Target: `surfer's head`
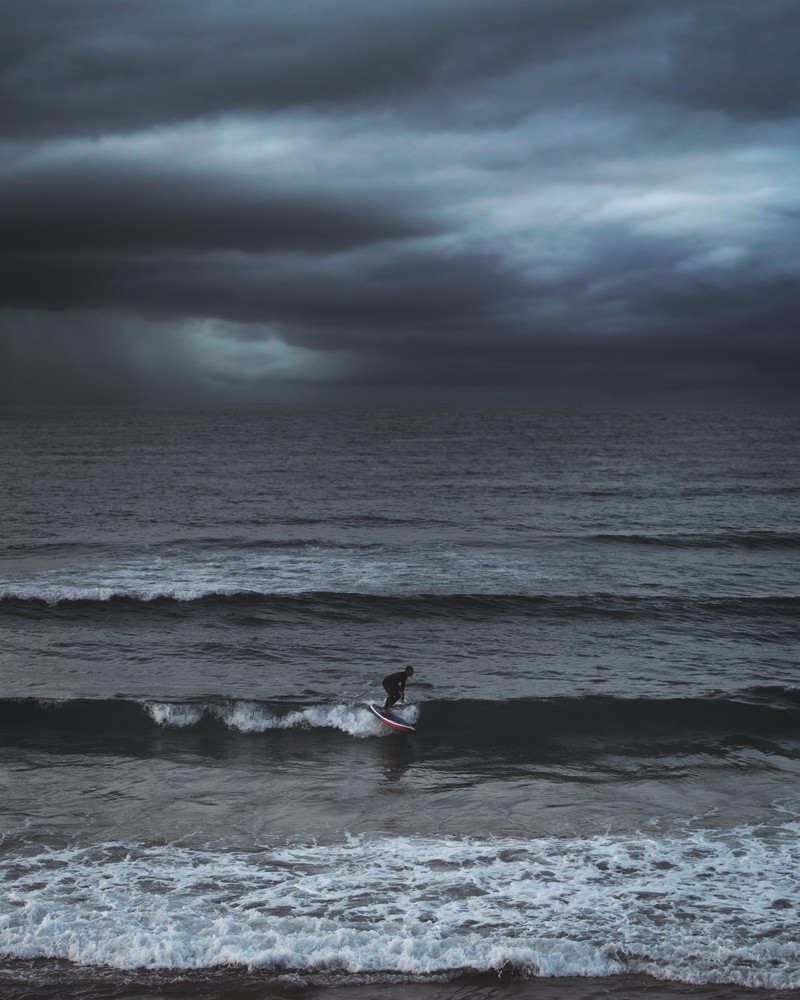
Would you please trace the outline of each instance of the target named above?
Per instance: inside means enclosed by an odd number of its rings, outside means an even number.
[[[409,665],[405,667],[405,671],[407,675],[408,676],[412,676],[414,673],[414,668]]]

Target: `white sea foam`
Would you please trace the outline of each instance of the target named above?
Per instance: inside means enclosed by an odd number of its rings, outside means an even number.
[[[729,983],[773,989],[800,988],[800,950],[793,919],[800,901],[796,844],[800,823],[726,831],[690,830],[676,837],[620,836],[562,839],[351,838],[339,844],[270,846],[248,853],[197,851],[183,847],[112,844],[23,854],[0,863],[5,892],[0,899],[0,953],[11,958],[59,957],[76,963],[126,968],[203,968],[229,963],[302,972],[423,975],[503,968],[508,962],[527,974],[543,976],[641,974],[696,983]]]
[[[143,707],[158,725],[168,726],[185,727],[193,725],[200,721],[204,713],[203,707],[183,704],[148,702]]]
[[[165,703],[150,701],[143,704],[144,709],[157,724],[167,727],[185,727],[197,724],[204,716],[217,718],[231,729],[245,733],[258,733],[276,729],[333,728],[357,737],[383,736],[388,734],[388,730],[372,714],[366,706],[340,705],[312,706],[294,710],[282,714],[274,712],[255,702],[240,701],[223,704],[195,704]],[[405,706],[404,716],[413,723],[419,718],[418,706]]]
[[[0,579],[0,599],[42,600],[51,604],[69,601],[107,601],[120,596],[148,602],[163,598],[185,601],[242,593],[289,596],[312,592],[359,593],[370,595],[430,593],[485,593],[526,592],[543,578],[527,562],[490,551],[481,554],[449,552],[383,554],[383,558],[357,547],[348,552],[316,547],[248,552],[235,548],[212,553],[194,550],[189,546],[170,554],[146,553],[127,554],[111,552],[108,558],[35,570],[25,577]]]
[[[211,712],[232,729],[244,732],[261,732],[271,729],[319,728],[334,728],[355,736],[374,735],[376,721],[367,709],[344,705],[306,707],[281,714],[274,713],[255,703],[240,702],[229,706],[214,707]]]

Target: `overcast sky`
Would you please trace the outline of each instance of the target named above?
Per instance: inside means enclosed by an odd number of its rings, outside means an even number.
[[[30,0],[0,0],[0,402],[495,402],[571,405],[787,402],[797,396],[800,298],[800,1],[791,0]]]

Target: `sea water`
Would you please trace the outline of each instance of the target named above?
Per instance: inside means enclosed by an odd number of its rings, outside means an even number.
[[[797,686],[800,416],[788,412],[581,413],[463,410],[6,411],[0,421],[3,529],[0,551],[0,795],[0,991],[8,997],[226,997],[303,996],[526,997],[783,995],[799,987],[800,690]],[[367,702],[382,698],[381,678],[410,663],[415,667],[403,709],[417,733],[391,732],[368,713]]]

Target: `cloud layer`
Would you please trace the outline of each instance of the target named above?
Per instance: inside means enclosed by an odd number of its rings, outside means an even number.
[[[134,5],[104,0],[6,0],[0,95],[0,398],[10,402],[239,402],[439,399],[551,403],[788,401],[796,385],[800,118],[800,10],[794,0],[671,0],[399,0],[381,5],[325,0],[271,6],[243,0],[141,0]]]

